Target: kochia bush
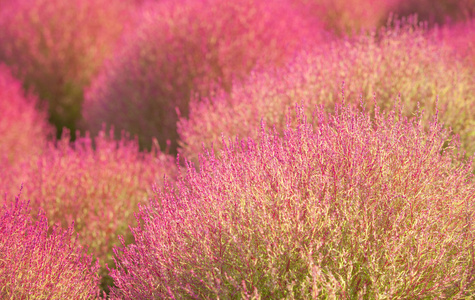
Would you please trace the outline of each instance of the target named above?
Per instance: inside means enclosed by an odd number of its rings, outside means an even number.
[[[11,74],[10,70],[4,65],[0,64],[0,165],[4,166],[14,164],[40,154],[45,148],[47,139],[51,135],[52,131],[47,122],[46,112],[41,111],[38,106],[38,99],[34,96],[23,91],[20,81],[14,78]]]
[[[109,54],[124,28],[128,23],[128,17],[133,7],[128,1],[112,0],[3,0],[0,11],[0,60],[9,65],[17,77],[22,79],[25,87],[33,90],[48,107],[49,119],[57,128],[59,132],[65,127],[70,128],[75,135],[76,122],[80,119],[80,112],[83,99],[83,88],[88,85],[92,76],[96,74],[103,61]]]
[[[321,108],[316,110],[310,123],[304,116],[303,108],[298,108],[296,121],[289,124],[282,135],[266,131],[263,123],[258,139],[225,143],[219,159],[211,154],[201,159],[199,172],[190,165],[174,188],[161,189],[150,206],[141,206],[140,218],[144,226],[132,229],[136,243],[116,249],[118,269],[110,271],[117,285],[110,296],[115,299],[295,299],[383,299],[463,299],[475,295],[474,225],[473,220],[475,187],[470,164],[463,164],[454,153],[455,142],[444,148],[444,142],[452,137],[433,119],[426,133],[420,118],[408,120],[399,107],[386,115],[375,109],[374,117],[346,106],[336,108],[334,114],[327,114]]]
[[[180,0],[178,1],[160,1],[153,3],[145,3],[138,17],[142,22],[132,34],[127,34],[123,39],[123,45],[117,52],[114,58],[107,63],[93,83],[86,96],[84,111],[86,125],[93,130],[99,130],[104,122],[114,125],[118,131],[124,129],[132,134],[138,135],[141,146],[150,147],[153,136],[157,138],[162,149],[166,148],[169,140],[171,152],[176,151],[177,143],[176,123],[180,115],[187,116],[190,97],[196,94],[200,97],[208,96],[218,87],[230,92],[233,80],[241,81],[254,68],[283,65],[295,51],[301,48],[303,43],[320,40],[322,34],[320,28],[309,24],[284,1],[242,0],[233,1],[217,0]]]
[[[8,204],[4,203],[0,210],[0,299],[94,299],[98,294],[98,277],[97,273],[99,265],[93,262],[92,257],[87,255],[85,249],[78,245],[71,225],[68,230],[63,230],[58,227],[50,228],[44,212],[39,212],[35,221],[31,219],[29,203],[18,198]]]
[[[30,200],[33,213],[43,208],[51,226],[58,223],[66,228],[74,221],[74,228],[79,235],[79,243],[89,247],[90,252],[99,259],[102,266],[107,262],[111,262],[113,245],[119,243],[117,236],[127,234],[128,225],[135,220],[134,212],[138,211],[138,204],[147,202],[152,195],[152,185],[161,186],[164,176],[174,179],[176,166],[174,159],[160,152],[139,152],[137,141],[124,137],[119,141],[114,140],[112,133],[108,137],[103,131],[93,140],[89,136],[78,138],[71,146],[66,135],[55,144],[50,143],[46,152],[37,159],[31,160],[21,165],[15,173],[1,173],[0,192],[8,191],[9,186],[4,186],[4,182],[14,186],[24,183],[23,195]],[[12,175],[18,177],[12,179]]]
[[[226,136],[255,137],[256,133],[252,129],[259,125],[261,118],[270,123],[276,123],[276,128],[280,133],[284,129],[286,112],[296,103],[306,103],[309,108],[321,104],[330,109],[342,96],[342,81],[345,97],[348,102],[359,102],[361,98],[372,103],[375,94],[378,104],[386,110],[396,98],[400,97],[405,106],[404,114],[411,116],[419,104],[428,114],[424,116],[425,123],[434,112],[437,99],[440,107],[440,120],[459,134],[464,148],[470,154],[475,153],[475,69],[457,58],[453,51],[444,46],[438,35],[408,21],[390,29],[384,29],[373,35],[358,35],[354,39],[337,41],[327,46],[323,46],[304,52],[285,68],[274,71],[253,73],[245,84],[236,85],[230,95],[222,93],[205,101],[191,102],[189,118],[182,118],[178,126],[183,154],[196,162],[203,143],[207,149],[213,144],[217,147],[221,132]]]

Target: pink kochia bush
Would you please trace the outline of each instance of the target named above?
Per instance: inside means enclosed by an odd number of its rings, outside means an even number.
[[[24,92],[20,82],[11,75],[11,73],[5,65],[0,64],[0,165],[6,166],[40,154],[44,150],[48,136],[52,132],[47,123],[47,118],[45,113],[37,108],[38,102],[37,98]]]
[[[87,94],[84,107],[85,125],[94,131],[100,129],[103,122],[114,125],[118,132],[123,129],[139,137],[141,146],[150,147],[153,136],[157,138],[162,149],[166,148],[169,140],[172,153],[176,151],[177,143],[176,123],[179,116],[188,116],[188,104],[191,96],[203,97],[212,94],[218,87],[227,91],[231,90],[233,80],[239,81],[245,78],[252,69],[283,65],[304,43],[316,42],[323,38],[321,28],[304,20],[286,1],[243,0],[232,1],[219,0],[178,0],[144,4],[138,16],[141,21],[134,33],[126,35],[114,58],[109,61],[95,80]]]
[[[138,204],[147,202],[152,195],[152,185],[161,186],[165,176],[173,180],[176,167],[174,159],[158,151],[139,152],[137,141],[124,137],[120,140],[114,140],[112,133],[108,136],[102,131],[94,140],[88,136],[79,138],[71,145],[66,135],[55,144],[51,143],[43,155],[22,165],[22,170],[14,173],[1,173],[0,189],[2,193],[14,187],[24,183],[23,195],[30,200],[33,213],[43,209],[51,225],[59,224],[66,229],[73,221],[81,245],[88,246],[91,253],[98,258],[102,265],[113,257],[112,246],[119,243],[117,236],[127,234],[128,225],[135,220],[134,212],[138,211]],[[2,186],[6,182],[10,186]]]
[[[60,130],[65,126],[74,131],[80,116],[84,87],[89,85],[92,76],[96,74],[103,61],[111,52],[116,42],[129,22],[130,12],[134,10],[128,0],[3,0],[0,9],[0,60],[11,66],[15,76],[22,79],[25,87],[33,90],[48,107],[50,121]]]
[[[65,230],[58,227],[49,228],[45,212],[39,212],[35,221],[31,219],[29,203],[17,198],[9,204],[4,203],[0,210],[0,299],[94,299],[98,294],[98,277],[97,273],[99,265],[93,262],[92,257],[87,255],[85,249],[78,245],[72,226]]]
[[[244,84],[236,85],[230,94],[220,93],[208,100],[191,102],[189,117],[181,119],[178,125],[180,137],[181,153],[189,159],[196,161],[203,144],[209,149],[213,143],[216,150],[222,133],[229,137],[256,137],[256,132],[252,129],[259,125],[262,117],[268,124],[274,124],[279,133],[285,128],[285,114],[296,103],[305,103],[307,108],[312,108],[316,105],[323,105],[331,110],[335,103],[341,100],[343,87],[346,100],[350,102],[359,102],[361,98],[371,103],[375,95],[379,105],[384,109],[389,108],[394,100],[399,97],[404,104],[404,114],[410,117],[420,104],[427,113],[423,118],[426,125],[431,115],[435,112],[435,102],[440,104],[440,121],[460,135],[463,147],[471,156],[475,151],[475,69],[466,63],[440,40],[440,35],[434,32],[430,32],[409,20],[398,24],[392,29],[383,29],[372,35],[360,35],[348,40],[336,41],[330,44],[302,52],[295,60],[282,69],[265,72],[254,72]],[[310,109],[306,115],[312,114]]]
[[[174,188],[161,189],[149,206],[142,206],[139,216],[144,226],[132,229],[136,243],[116,249],[118,269],[110,271],[117,286],[110,295],[115,299],[295,299],[383,299],[464,299],[475,295],[474,225],[473,220],[475,188],[470,164],[462,164],[454,152],[458,147],[456,140],[444,148],[444,142],[453,138],[433,119],[426,133],[420,117],[407,119],[399,106],[386,115],[376,109],[373,117],[349,106],[337,106],[333,114],[325,113],[322,108],[315,110],[311,121],[306,121],[303,107],[297,107],[297,118],[280,135],[266,130],[263,123],[257,140],[226,141],[218,159],[211,153],[201,158],[199,172],[190,164]]]

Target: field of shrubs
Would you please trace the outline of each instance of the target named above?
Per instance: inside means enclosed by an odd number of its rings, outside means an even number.
[[[475,0],[27,0],[0,0],[0,299],[475,299]]]

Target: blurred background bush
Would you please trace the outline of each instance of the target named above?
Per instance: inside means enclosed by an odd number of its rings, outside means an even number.
[[[140,146],[150,149],[153,137],[157,139],[162,150],[168,149],[175,154],[178,147],[176,125],[179,116],[187,117],[190,98],[208,97],[221,88],[230,93],[233,82],[244,80],[251,70],[283,66],[303,48],[315,47],[328,41],[361,34],[388,24],[390,19],[417,14],[419,21],[425,21],[431,27],[438,25],[449,33],[440,37],[473,63],[473,23],[475,0],[395,0],[377,1],[281,0],[270,1],[254,0],[225,1],[221,0],[181,0],[177,1],[133,0],[120,1],[116,0],[1,0],[0,5],[0,61],[9,66],[14,76],[21,80],[25,89],[36,94],[39,99],[38,104],[48,111],[48,121],[56,127],[56,136],[60,138],[63,127],[69,129],[73,141],[77,130],[91,130],[95,136],[104,123],[115,126],[117,138],[125,130],[138,137]]]
[[[116,0],[3,0],[0,4],[0,61],[10,66],[14,75],[21,79],[25,88],[36,93],[43,104],[47,107],[49,120],[57,129],[57,137],[60,137],[63,127],[70,129],[74,137],[81,114],[84,87],[88,85],[105,58],[111,53],[116,41],[127,26],[132,3]]]
[[[252,69],[283,65],[305,44],[317,44],[323,37],[323,31],[313,23],[306,22],[286,1],[239,0],[233,1],[211,0],[181,0],[148,3],[139,11],[137,17],[140,21],[137,29],[124,37],[120,46],[115,54],[105,65],[87,93],[84,107],[85,127],[96,133],[101,127],[103,122],[114,125],[118,134],[122,129],[139,136],[140,145],[149,148],[153,137],[157,138],[163,151],[169,146],[171,152],[176,153],[177,145],[176,124],[179,116],[187,116],[190,97],[195,96],[199,98],[211,95],[217,89],[231,91],[233,82],[243,80]]]

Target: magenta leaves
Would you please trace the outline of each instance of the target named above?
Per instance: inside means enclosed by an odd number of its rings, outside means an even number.
[[[475,111],[475,73],[472,66],[461,61],[453,51],[444,46],[447,41],[441,41],[438,35],[417,24],[416,20],[399,21],[394,28],[385,28],[371,35],[362,34],[348,40],[340,40],[303,52],[284,68],[262,72],[253,72],[244,84],[236,84],[230,94],[220,93],[204,101],[191,101],[189,118],[181,118],[177,126],[180,137],[181,154],[196,162],[198,153],[202,150],[203,146],[217,150],[221,133],[229,137],[249,137],[256,138],[256,129],[262,117],[267,123],[275,125],[278,132],[282,133],[285,126],[285,116],[295,103],[303,103],[308,109],[305,113],[310,116],[315,105],[323,105],[329,112],[341,98],[343,81],[344,96],[348,103],[358,103],[361,99],[371,106],[374,98],[383,110],[390,109],[395,98],[400,98],[404,105],[404,114],[411,117],[419,106],[426,112],[423,116],[423,123],[426,128],[438,102],[440,121],[459,135],[464,149],[470,155],[475,153],[475,140],[473,139]],[[448,30],[447,35],[454,31]]]
[[[110,271],[117,285],[111,295],[123,299],[153,299],[190,297],[195,299],[282,298],[324,298],[353,299],[357,297],[384,298],[447,298],[460,299],[475,293],[473,247],[474,230],[472,225],[474,189],[470,163],[461,164],[456,142],[442,148],[450,136],[434,118],[425,130],[420,117],[409,119],[403,115],[403,108],[399,105],[386,114],[375,109],[374,118],[349,106],[337,106],[333,115],[317,108],[308,122],[303,107],[297,107],[296,117],[281,134],[269,132],[263,123],[257,139],[223,141],[219,159],[211,153],[201,157],[199,172],[190,164],[175,187],[160,188],[152,205],[142,207],[139,215],[144,225],[133,229],[136,244],[116,248],[118,269]]]
[[[91,299],[98,296],[98,274],[99,264],[86,254],[86,250],[77,243],[72,225],[66,231],[57,227],[50,228],[45,214],[42,210],[37,216],[37,222],[31,219],[29,203],[21,200],[19,195],[11,204],[4,203],[0,213],[0,295],[2,299]]]
[[[51,225],[59,224],[65,229],[74,221],[74,228],[78,235],[78,243],[89,248],[90,253],[94,255],[102,266],[101,275],[106,275],[105,262],[112,262],[112,246],[119,243],[117,236],[127,234],[129,224],[134,224],[134,212],[138,211],[138,204],[147,203],[152,194],[152,185],[161,186],[165,177],[173,180],[176,170],[175,162],[171,157],[156,150],[148,152],[139,152],[137,141],[129,138],[124,134],[121,140],[114,140],[112,130],[108,136],[102,131],[94,140],[88,136],[82,137],[71,143],[66,132],[61,140],[48,144],[47,151],[38,157],[25,162],[10,170],[1,173],[0,190],[12,193],[20,184],[24,184],[23,195],[31,200],[31,207],[35,216],[39,210],[44,210]],[[126,238],[128,243],[132,238],[130,233]]]

